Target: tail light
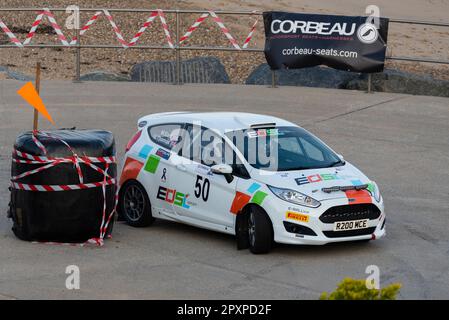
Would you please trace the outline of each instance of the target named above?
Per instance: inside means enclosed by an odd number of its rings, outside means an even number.
[[[138,130],[134,135],[129,141],[126,146],[126,148],[125,152],[128,152],[131,148],[138,140],[140,137],[142,133],[142,130]]]

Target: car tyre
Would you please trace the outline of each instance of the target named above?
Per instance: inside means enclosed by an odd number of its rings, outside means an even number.
[[[262,254],[267,253],[271,250],[273,242],[273,229],[271,221],[266,213],[260,208],[256,207],[252,207],[248,213],[248,229],[249,247],[250,251],[254,254]]]
[[[121,213],[128,225],[135,227],[146,227],[152,224],[155,219],[152,215],[151,209],[151,205],[147,194],[143,186],[139,182],[132,180],[126,183],[122,188],[120,195],[119,204]]]

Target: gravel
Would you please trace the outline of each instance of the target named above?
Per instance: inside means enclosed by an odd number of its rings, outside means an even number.
[[[43,68],[43,79],[73,79],[75,74],[75,50],[71,48],[47,48],[43,49],[29,48],[21,50],[14,49],[1,49],[0,65],[7,65],[10,70],[32,75],[37,61],[41,61]],[[175,60],[175,52],[170,50],[96,49],[83,49],[81,53],[81,73],[85,74],[97,70],[106,70],[111,73],[127,75],[135,64],[145,61],[156,60]],[[216,56],[224,65],[232,83],[244,83],[249,74],[259,65],[266,61],[263,53],[204,51],[181,51],[182,59],[189,59],[200,56]],[[148,2],[147,0],[133,0],[127,1],[109,0],[106,6],[103,0],[81,0],[76,3],[81,7],[99,8],[103,7],[114,8],[161,8],[198,9],[190,1],[160,0]],[[208,18],[192,35],[185,45],[190,46],[219,46],[229,48],[230,43],[214,22]],[[119,44],[107,20],[101,16],[82,38],[82,44]],[[36,16],[36,12],[1,12],[0,17],[15,33],[23,41]],[[123,33],[125,39],[129,41],[148,17],[148,13],[113,13],[114,19]],[[429,74],[436,78],[449,79],[449,67],[438,65],[411,63],[396,63],[387,62],[388,67],[415,73]],[[222,19],[240,44],[244,42],[255,17],[223,15]],[[141,37],[139,44],[154,45],[167,45],[166,41],[158,18]],[[45,24],[39,26],[37,33],[31,43],[59,43],[53,30],[48,27],[48,22],[44,18]],[[2,0],[2,7],[42,7],[42,1],[38,0],[22,1],[24,0]],[[259,23],[250,48],[262,48],[264,43],[263,30],[263,23]],[[198,18],[199,14],[182,14],[180,30],[182,34]],[[66,29],[63,23],[68,16],[65,12],[54,12],[56,19],[63,28],[64,32],[70,39],[74,32]],[[73,0],[51,0],[51,8],[63,8],[72,4]],[[175,38],[175,14],[166,14],[172,36]],[[92,16],[93,12],[81,12],[82,25]],[[8,43],[4,33],[0,31],[0,44]],[[226,9],[228,5],[220,2],[219,9]],[[259,10],[265,9],[262,3],[260,8],[252,8]],[[202,8],[213,5],[209,3]]]

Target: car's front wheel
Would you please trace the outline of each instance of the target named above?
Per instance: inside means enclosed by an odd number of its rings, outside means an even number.
[[[124,218],[128,224],[134,227],[145,227],[151,225],[155,220],[152,215],[150,202],[147,194],[143,186],[138,182],[133,180],[126,183],[122,188],[120,195],[120,207],[121,213]]]
[[[254,207],[250,209],[248,216],[248,226],[249,248],[252,253],[256,254],[260,254],[267,253],[271,250],[273,241],[273,230],[271,221],[266,213],[262,209],[257,207]]]

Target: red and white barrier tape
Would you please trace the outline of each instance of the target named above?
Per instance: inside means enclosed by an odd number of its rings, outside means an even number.
[[[105,199],[103,207],[102,217],[102,221],[100,227],[100,236],[101,242],[104,237],[107,231],[107,228],[112,217],[116,209],[116,207],[118,203],[118,192],[115,193],[114,209],[113,210],[110,215],[106,218],[106,211],[107,207],[106,198],[106,190],[107,176],[107,172],[109,168],[109,164],[106,164],[106,166],[104,178],[102,186],[102,190],[104,199]]]
[[[166,21],[165,16],[162,10],[158,9],[159,17],[161,21],[164,32],[168,43],[169,47],[173,49],[174,47],[172,39],[170,34],[168,25]]]
[[[67,158],[59,157],[53,157],[37,156],[22,152],[18,150],[13,150],[13,155],[15,155],[21,158],[25,159],[26,160],[22,160],[13,158],[13,162],[14,161],[21,163],[35,164],[40,163],[46,163],[49,161],[63,160],[67,160]],[[113,157],[92,157],[82,156],[81,158],[84,160],[88,162],[95,163],[115,163],[117,158]]]
[[[104,201],[103,205],[102,218],[99,233],[99,237],[90,239],[84,243],[80,244],[47,242],[37,242],[39,243],[69,245],[78,245],[83,246],[86,244],[95,244],[101,246],[104,244],[103,240],[106,234],[110,222],[116,210],[118,202],[118,191],[116,179],[112,178],[108,173],[110,164],[115,163],[115,157],[79,157],[70,146],[67,142],[57,137],[47,133],[34,131],[32,137],[33,141],[46,156],[47,152],[46,148],[39,140],[37,136],[40,134],[48,138],[57,140],[64,144],[71,152],[73,156],[64,158],[60,157],[56,158],[37,156],[31,155],[27,153],[16,150],[13,153],[13,161],[20,163],[47,164],[41,167],[22,173],[11,178],[11,187],[18,190],[38,192],[52,192],[78,190],[101,187]],[[20,179],[44,171],[62,163],[73,163],[77,171],[80,183],[72,185],[43,185],[25,184],[16,181]],[[80,163],[83,163],[92,169],[104,175],[102,182],[84,183]],[[116,188],[114,207],[110,214],[107,217],[106,188],[109,185],[114,185]],[[105,170],[103,170],[92,163],[105,163]],[[20,157],[23,159],[18,159],[14,157]]]
[[[112,179],[112,177],[110,176],[102,169],[93,164],[87,157],[81,157],[75,156],[79,158],[76,161],[75,157],[65,158],[59,158],[56,160],[51,160],[46,166],[40,167],[34,170],[29,171],[13,177],[10,179],[14,180],[14,181],[34,174],[50,168],[59,164],[64,163],[75,163],[75,161],[84,163],[96,171],[103,175],[107,175],[108,178]],[[16,163],[33,164],[45,164],[42,162],[33,161],[27,160],[22,160],[14,158],[11,160]],[[114,162],[103,162],[108,164]]]
[[[34,36],[38,27],[41,23],[45,15],[48,19],[51,25],[55,31],[58,37],[58,38],[64,46],[69,46],[69,43],[63,33],[61,28],[57,23],[54,16],[48,8],[44,8],[38,15],[35,20],[24,42],[23,43],[24,46],[29,44]]]
[[[47,155],[47,151],[44,145],[37,139],[36,134],[38,132],[33,132],[32,137],[33,142],[35,143],[44,155]]]
[[[129,46],[134,46],[138,41],[141,36],[152,23],[158,15],[158,12],[152,12],[146,21],[140,29],[135,35],[129,44]]]
[[[101,11],[97,11],[92,18],[90,18],[87,22],[80,30],[79,36],[81,37],[90,27],[98,18],[102,13]],[[76,45],[78,40],[77,36],[74,36],[71,41],[70,44],[71,46]]]
[[[236,40],[225,26],[223,22],[213,11],[209,11],[209,13],[217,24],[221,30],[225,35],[233,46],[238,50],[241,50],[240,46],[238,45]]]
[[[166,21],[165,16],[162,10],[158,9],[156,11],[152,12],[147,20],[141,28],[129,43],[125,41],[123,36],[120,30],[114,21],[112,16],[108,10],[102,10],[109,21],[115,33],[118,40],[124,48],[127,48],[135,45],[143,33],[149,26],[154,20],[157,16],[161,21],[162,25],[166,38],[169,47],[173,49],[174,45],[172,39],[167,22]]]
[[[1,19],[0,20],[0,27],[5,33],[9,38],[11,42],[15,44],[15,45],[19,47],[23,47],[23,45],[20,41],[11,31]]]
[[[110,23],[117,39],[125,49],[135,45],[146,30],[152,23],[156,17],[159,17],[168,45],[173,50],[175,47],[163,10],[159,9],[152,12],[143,25],[130,42],[128,42],[124,39],[123,35],[107,9],[101,11],[97,11],[80,30],[79,37],[83,36],[86,32],[98,18],[103,13]],[[29,44],[33,38],[39,25],[42,23],[44,16],[46,16],[61,42],[65,46],[72,46],[77,45],[78,39],[76,36],[69,42],[63,33],[61,28],[58,24],[53,14],[48,8],[44,8],[37,16],[23,44],[11,31],[4,22],[0,18],[0,27],[10,40],[14,44],[19,47],[23,47]],[[179,45],[182,45],[203,22],[210,15],[220,28],[232,45],[238,50],[246,49],[248,46],[254,34],[258,20],[256,20],[251,30],[242,47],[239,46],[237,42],[223,22],[212,10],[202,14],[188,30],[185,35],[180,38]]]
[[[51,167],[53,167],[58,165],[62,162],[58,161],[55,161],[46,165],[30,171],[25,172],[21,174],[14,176],[11,177],[11,180],[15,181],[19,179],[33,175],[40,172],[48,169]]]
[[[180,43],[178,44],[182,45],[191,35],[204,21],[205,20],[209,17],[209,13],[205,13],[200,16],[188,30],[180,39],[179,41]]]
[[[122,34],[120,30],[114,21],[112,16],[109,12],[108,10],[103,10],[103,12],[109,21],[115,33],[117,40],[121,43],[124,48],[128,48],[128,44],[124,39]]]
[[[255,33],[258,22],[258,19],[256,19],[245,41],[243,46],[241,47],[244,49],[246,49],[251,41],[254,34]]]
[[[27,191],[46,192],[50,192],[67,191],[87,189],[101,187],[103,184],[103,182],[85,183],[81,184],[67,185],[41,185],[27,184],[15,182],[11,182],[11,185],[14,189]],[[116,179],[110,179],[105,181],[106,185],[116,185]]]
[[[23,45],[28,45],[34,36],[38,27],[42,21],[43,17],[43,13],[38,14],[38,15],[33,23],[31,28],[24,42],[23,41]]]
[[[239,46],[237,42],[223,22],[214,11],[208,11],[208,13],[205,13],[200,16],[182,37],[180,38],[179,45],[181,45],[188,40],[188,39],[197,28],[210,16],[213,18],[214,22],[218,25],[220,29],[225,35],[233,46],[238,50],[246,49],[251,41],[257,26],[258,22],[257,18],[253,25],[242,47]]]

